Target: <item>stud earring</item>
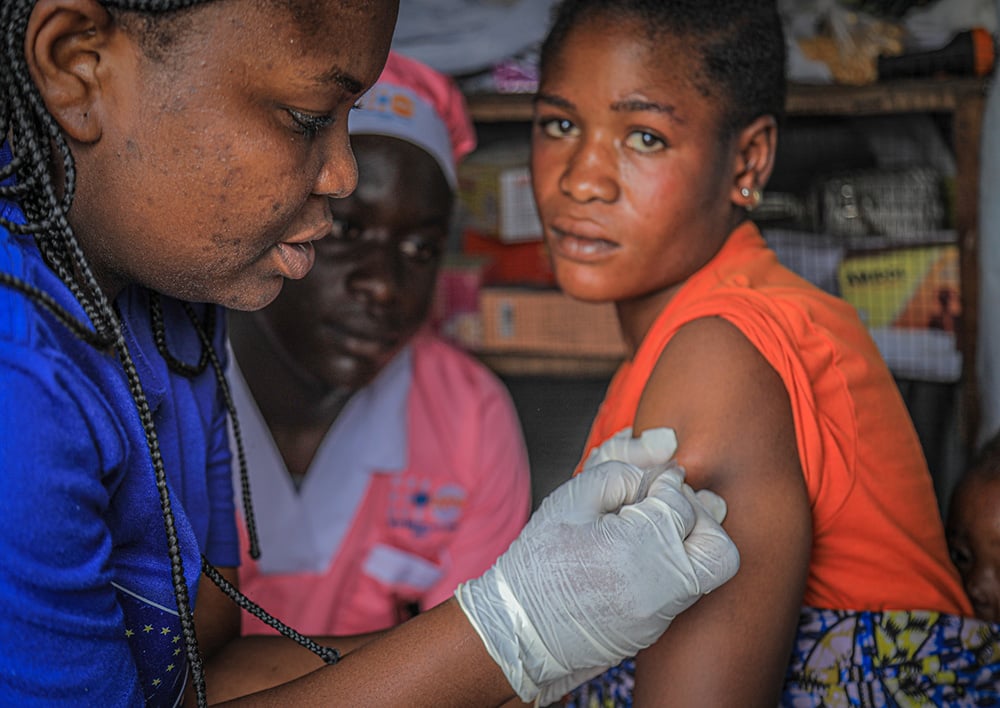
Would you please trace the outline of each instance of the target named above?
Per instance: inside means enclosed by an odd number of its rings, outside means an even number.
[[[762,199],[762,194],[760,190],[756,188],[752,189],[744,186],[740,188],[740,196],[749,201],[744,207],[749,211],[751,211],[759,205]]]

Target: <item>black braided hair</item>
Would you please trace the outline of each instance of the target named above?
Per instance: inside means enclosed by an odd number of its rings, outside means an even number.
[[[49,114],[28,71],[23,49],[27,24],[36,0],[1,0],[0,5],[0,26],[7,28],[0,43],[0,140],[11,137],[12,161],[0,167],[0,198],[21,204],[27,222],[21,225],[0,217],[0,224],[12,233],[32,235],[46,263],[68,287],[85,312],[88,322],[80,322],[45,292],[9,274],[0,273],[0,285],[21,292],[60,320],[74,335],[98,349],[116,352],[127,377],[129,387],[145,433],[162,511],[170,561],[172,581],[188,659],[199,706],[207,705],[203,663],[199,650],[156,427],[134,362],[125,342],[120,315],[102,291],[66,217],[75,193],[76,173],[70,149],[55,119]],[[203,322],[189,305],[184,308],[201,341],[203,350],[196,365],[182,362],[168,351],[159,295],[150,292],[151,317],[157,348],[172,370],[189,378],[200,374],[211,363],[233,425],[251,553],[254,558],[260,557],[241,434],[224,370],[211,342],[216,323],[213,307]],[[139,20],[129,27],[140,34],[139,41],[151,56],[170,39],[168,32],[156,33],[185,10],[209,0],[100,0],[116,17]],[[278,621],[241,594],[202,557],[202,571],[239,606],[322,657],[329,664],[340,659],[338,651],[322,647]],[[50,165],[62,164],[62,184],[57,184]]]

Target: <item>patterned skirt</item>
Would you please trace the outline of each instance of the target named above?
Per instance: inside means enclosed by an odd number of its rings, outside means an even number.
[[[899,708],[1000,706],[1000,624],[927,611],[856,612],[818,609],[804,607],[780,705],[792,708]],[[574,690],[561,704],[575,708],[631,707],[634,682],[634,660],[628,660]]]

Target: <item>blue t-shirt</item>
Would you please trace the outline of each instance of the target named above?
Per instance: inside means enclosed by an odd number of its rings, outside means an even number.
[[[173,589],[163,518],[147,441],[121,364],[112,352],[100,351],[79,339],[50,313],[21,292],[0,284],[0,705],[174,705],[186,682],[187,663]],[[202,553],[217,566],[236,566],[238,558],[225,410],[211,365],[192,379],[172,372],[154,344],[147,291],[135,288],[124,291],[117,301],[125,327],[126,340],[155,419],[190,597],[194,604]],[[46,267],[31,236],[13,235],[0,226],[0,269],[49,293],[81,322],[88,321],[67,287]],[[179,302],[162,298],[168,349],[180,361],[197,363],[201,350],[199,339]],[[18,206],[0,200],[0,212],[6,220],[24,223]],[[215,333],[216,354],[225,358],[222,312]],[[0,165],[11,159],[5,145],[0,151]]]

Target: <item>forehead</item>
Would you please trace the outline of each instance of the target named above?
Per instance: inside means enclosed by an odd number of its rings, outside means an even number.
[[[373,83],[381,69],[391,40],[398,4],[396,0],[349,0],[342,2],[299,0],[269,1],[224,0],[196,5],[182,23],[176,24],[183,36],[173,38],[172,56],[180,56],[208,62],[248,63],[253,70],[266,70],[290,63],[301,62],[311,65],[320,57],[335,57],[339,65],[329,67],[328,76],[317,74],[320,80],[338,79],[344,83],[344,88],[354,93]]]
[[[290,30],[303,38],[328,47],[339,47],[342,52],[355,51],[373,43],[380,49],[391,40],[398,9],[398,0],[285,0],[281,2],[262,0],[261,4],[264,15],[277,16],[278,22],[283,18]],[[264,22],[258,28],[269,33],[274,30],[271,22]]]
[[[603,99],[625,103],[617,108],[627,108],[631,97],[647,97],[676,111],[675,117],[680,117],[681,103],[687,107],[687,112],[709,110],[710,97],[700,88],[701,56],[691,50],[689,41],[664,32],[653,33],[636,20],[621,20],[594,16],[573,27],[566,35],[560,48],[551,58],[542,77],[541,91],[591,93],[598,93]]]
[[[435,158],[423,148],[407,140],[394,136],[375,133],[351,134],[351,143],[359,164],[359,168],[375,161],[392,164],[394,173],[407,173],[411,176],[432,173],[442,173]]]
[[[996,523],[1000,524],[1000,477],[977,474],[971,474],[962,481],[958,489],[954,492],[953,504],[955,512],[963,518],[966,522],[973,521]]]
[[[427,218],[430,214],[444,219],[450,211],[452,193],[443,172],[434,158],[422,148],[396,137],[363,134],[350,137],[357,160],[359,181],[355,192],[344,200],[334,200],[332,204],[335,210],[340,205],[363,203],[383,209],[391,208],[409,214],[408,218]]]

